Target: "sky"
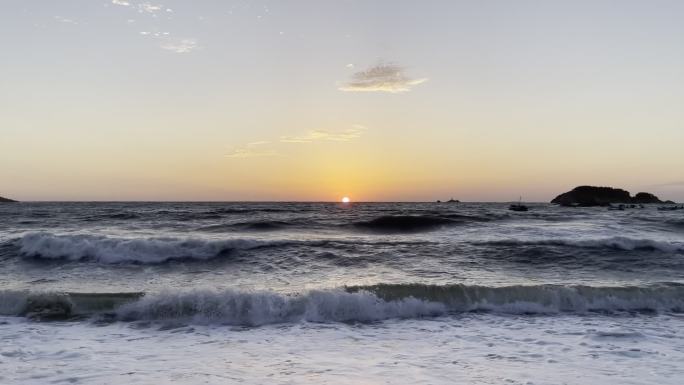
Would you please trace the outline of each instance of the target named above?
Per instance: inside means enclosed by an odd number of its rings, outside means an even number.
[[[430,201],[454,198],[467,201],[546,201],[578,185],[602,185],[655,193],[663,199],[684,200],[684,1],[509,1],[392,1],[352,0],[270,1],[2,0],[0,28],[0,195],[22,200],[200,200],[337,201],[346,195],[355,201]]]

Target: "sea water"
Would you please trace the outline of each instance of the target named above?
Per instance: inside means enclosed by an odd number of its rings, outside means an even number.
[[[0,384],[82,383],[87,384],[224,384],[228,383],[273,384],[682,384],[684,373],[684,213],[658,211],[654,206],[613,212],[602,208],[568,208],[534,203],[528,212],[509,212],[505,204],[397,203],[25,203],[0,205]]]

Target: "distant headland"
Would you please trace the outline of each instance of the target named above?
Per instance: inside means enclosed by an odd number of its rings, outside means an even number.
[[[613,203],[626,204],[637,204],[666,203],[653,194],[645,192],[640,192],[633,196],[627,191],[622,189],[609,187],[583,186],[579,186],[570,191],[559,195],[550,202],[566,206],[577,206],[581,207],[602,206],[607,206]]]
[[[11,199],[5,198],[0,196],[0,203],[5,203],[18,202],[16,201]]]
[[[452,198],[447,201],[444,202],[449,203],[460,203],[460,200],[457,200],[453,198]],[[440,200],[435,201],[438,203],[442,203],[442,201]]]

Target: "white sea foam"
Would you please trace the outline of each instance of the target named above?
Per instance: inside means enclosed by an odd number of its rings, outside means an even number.
[[[0,371],[3,385],[42,385],[48,383],[108,384],[119,385],[172,383],[182,385],[236,383],[254,385],[280,383],[348,385],[374,383],[411,384],[539,384],[608,385],[641,384],[680,385],[684,374],[684,341],[681,337],[682,317],[665,315],[642,317],[596,317],[589,321],[584,317],[564,316],[526,318],[520,317],[502,317],[491,314],[473,314],[468,316],[427,320],[409,320],[357,325],[332,324],[280,325],[251,328],[240,328],[193,325],[143,323],[130,327],[117,323],[92,326],[79,322],[36,323],[14,318],[0,317],[3,342],[0,346]]]

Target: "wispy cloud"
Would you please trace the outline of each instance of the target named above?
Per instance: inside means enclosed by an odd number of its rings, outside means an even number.
[[[279,143],[282,147],[286,144],[300,144],[326,141],[337,142],[347,142],[359,138],[368,128],[360,124],[356,124],[344,130],[333,131],[323,130],[312,130],[304,134],[296,136],[284,136],[275,141],[259,141],[248,143],[243,146],[233,148],[224,156],[230,158],[239,158],[262,157],[281,156],[282,154],[277,150]]]
[[[194,50],[198,47],[196,39],[181,39],[183,40],[172,42],[167,42],[159,46],[163,49],[175,52],[176,53],[186,53],[190,52]]]
[[[237,147],[233,149],[227,154],[224,156],[231,158],[265,157],[274,156],[280,155],[275,150],[268,148],[263,147],[271,142],[265,141],[258,141],[249,143],[241,147]]]
[[[194,51],[199,48],[197,40],[189,37],[183,38],[172,38],[172,34],[169,30],[164,31],[161,27],[165,25],[165,29],[173,25],[167,22],[173,19],[174,10],[161,3],[147,1],[125,0],[111,0],[112,4],[125,8],[129,14],[129,18],[125,22],[130,25],[134,23],[144,29],[137,32],[142,36],[154,39],[157,46],[162,49],[177,53],[188,53]],[[130,18],[133,14],[140,14],[136,19]]]
[[[137,10],[140,13],[149,13],[154,15],[158,12],[163,11],[170,13],[174,12],[172,9],[168,8],[161,4],[156,4],[148,2],[142,2],[137,4],[137,5],[127,0],[112,0],[111,2],[112,4],[126,7],[130,7]]]
[[[361,125],[353,125],[353,126],[344,130],[337,131],[319,130],[312,130],[305,134],[297,136],[284,136],[279,140],[284,143],[309,143],[317,141],[349,141],[360,137],[367,128]]]
[[[339,90],[349,92],[377,92],[400,93],[410,91],[413,86],[426,82],[428,78],[420,78],[414,79],[405,75],[403,67],[393,64],[380,64],[363,71],[357,72],[353,75],[352,80],[339,87]]]

